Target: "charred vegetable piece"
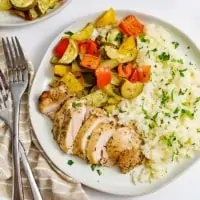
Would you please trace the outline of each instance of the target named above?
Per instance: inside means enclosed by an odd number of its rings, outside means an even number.
[[[110,43],[118,47],[120,46],[123,40],[123,35],[118,28],[114,28],[110,30],[107,34],[106,38],[106,42]]]
[[[125,34],[129,36],[133,35],[134,36],[136,37],[143,33],[144,27],[144,26],[135,16],[131,15],[130,15],[126,17],[119,25],[120,30]]]
[[[100,63],[99,67],[110,67],[108,68],[112,69],[118,66],[119,62],[118,60],[114,59],[108,59],[110,60],[105,60]]]
[[[112,113],[113,111],[117,109],[117,105],[115,104],[111,104],[113,105],[108,105],[103,107],[108,113]]]
[[[124,54],[119,53],[118,49],[115,48],[111,46],[105,46],[105,50],[109,58],[117,60],[120,63],[125,63],[133,61],[137,56],[138,51],[137,50],[136,48],[132,49],[131,51],[127,51],[127,52],[128,53]]]
[[[79,49],[79,53],[82,54],[88,54],[97,56],[98,54],[98,50],[96,42],[92,40],[87,40],[89,41],[81,41],[78,43]]]
[[[93,33],[94,29],[94,25],[92,23],[88,23],[81,31],[74,33],[71,37],[72,39],[77,40],[86,40],[90,39]]]
[[[14,9],[8,11],[13,15],[19,16],[20,17],[26,20],[30,20],[29,19],[26,13],[22,11]]]
[[[117,67],[118,73],[118,75],[123,78],[127,78],[128,79],[131,75],[133,70],[133,66],[132,63],[127,63],[129,64],[119,64],[118,69]]]
[[[104,27],[109,25],[113,25],[117,23],[116,14],[114,9],[112,8],[110,8],[110,9],[106,11],[96,20],[95,25],[97,27]]]
[[[104,87],[110,83],[112,78],[111,71],[109,67],[100,67],[96,69],[95,73],[97,80],[97,85],[99,88],[103,88]]]
[[[83,98],[84,99],[85,99],[87,104],[91,106],[97,107],[101,107],[105,105],[108,99],[107,94],[103,91],[100,89],[96,90],[95,92],[91,93]]]
[[[56,6],[58,2],[57,0],[37,0],[37,5],[38,9],[41,14],[42,15],[46,14],[47,11],[52,8]]]
[[[119,77],[117,73],[113,72],[112,71],[112,75],[111,84],[112,84],[116,86],[119,86],[121,84],[122,80],[123,79]]]
[[[22,0],[24,1],[20,0],[10,0],[10,2],[13,6],[15,8],[22,11],[26,11],[32,8],[36,5],[37,1],[35,0]]]
[[[50,61],[51,64],[59,64],[59,58],[55,56],[53,56]]]
[[[81,85],[80,81],[77,79],[76,79],[75,75],[70,72],[68,72],[68,73],[64,75],[62,79],[59,81],[64,82],[68,89],[70,93],[76,93],[80,92],[84,89],[83,85]]]
[[[68,64],[75,60],[78,54],[78,49],[77,44],[74,40],[70,39],[69,40],[69,44],[67,48],[62,56],[59,61],[59,63],[66,64]],[[67,39],[69,38],[64,38]]]
[[[110,104],[114,104],[118,103],[121,99],[121,97],[117,94],[117,90],[116,89],[113,85],[110,84],[106,85],[103,89],[103,91],[107,93],[108,96],[110,101],[107,103],[111,102],[115,102],[114,103],[110,103]]]
[[[65,52],[68,47],[69,43],[69,39],[68,38],[64,38],[62,39],[61,39],[54,49],[54,52],[55,56],[59,57],[60,59],[64,54]]]
[[[32,20],[33,20],[39,17],[39,15],[35,9],[36,8],[33,8],[28,11],[29,19]]]
[[[137,97],[142,91],[144,86],[144,84],[139,82],[133,83],[129,82],[131,81],[125,80],[121,87],[121,94],[124,98],[129,99],[133,99]]]
[[[136,45],[135,38],[132,36],[131,36],[127,38],[121,45],[119,49],[119,53],[121,54],[125,54],[125,55],[129,53],[129,52],[134,50],[135,48],[136,50]]]
[[[150,80],[151,66],[147,65],[145,66],[140,67],[136,70],[138,70],[138,73],[139,81],[143,83],[148,82]]]
[[[71,67],[70,66],[60,65],[55,65],[54,68],[54,75],[57,76],[62,77],[67,73],[71,71]]]
[[[0,3],[0,10],[7,10],[11,9],[12,5],[11,6],[10,0],[1,0]]]
[[[85,72],[87,73],[83,73],[83,75],[85,82],[86,83],[92,86],[96,84],[96,78],[94,74],[95,73]]]
[[[91,70],[85,68],[80,66],[77,60],[74,60],[72,63],[72,72],[91,72]]]
[[[80,65],[86,68],[94,70],[95,69],[99,66],[100,61],[100,57],[95,56],[88,54],[84,54],[80,64],[82,64]]]

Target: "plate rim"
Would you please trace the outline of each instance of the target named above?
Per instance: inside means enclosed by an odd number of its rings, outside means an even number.
[[[39,19],[27,21],[25,20],[16,24],[15,23],[1,22],[0,23],[0,27],[4,28],[9,27],[15,27],[26,26],[37,23],[41,22],[50,18],[56,15],[60,12],[72,2],[72,0],[65,0],[65,1],[61,3],[61,5],[56,8],[49,13],[50,14],[45,14],[44,16],[37,18]]]
[[[47,157],[51,162],[52,165],[58,170],[62,173],[73,178],[74,180],[79,182],[84,185],[89,187],[95,190],[109,194],[117,195],[127,197],[139,197],[151,194],[156,192],[161,189],[165,187],[179,178],[190,169],[193,165],[197,163],[198,160],[200,160],[200,157],[196,156],[194,157],[194,161],[178,173],[174,176],[176,177],[171,178],[150,191],[144,192],[140,194],[127,194],[117,191],[117,193],[111,192],[108,190],[100,188],[101,187],[98,188],[94,186],[90,183],[83,181],[82,182],[78,180],[77,180],[70,175],[65,173],[64,170],[60,169],[58,165],[51,159],[50,158],[42,146],[35,132],[34,127],[32,123],[31,110],[31,99],[29,94],[28,105],[28,110],[30,119],[30,123],[32,127],[33,131],[33,133],[35,136],[41,148],[44,152]],[[200,54],[200,49],[192,38],[185,33],[184,30],[181,29],[174,24],[170,23],[171,22],[166,21],[158,16],[155,16],[151,14],[142,12],[143,11],[139,11],[132,9],[115,9],[116,13],[122,12],[120,13],[126,12],[130,13],[130,12],[136,15],[141,15],[152,20],[157,21],[160,23],[164,24],[172,28],[182,35],[183,36],[195,47],[195,51],[198,51]],[[96,16],[97,16],[102,13],[103,10],[96,12],[90,12],[92,13],[86,15],[80,16],[74,20],[70,23],[66,23],[66,27],[54,37],[54,38],[50,43],[45,53],[35,74],[33,80],[30,90],[30,95],[32,92],[32,86],[35,80],[35,76],[37,75],[38,71],[41,67],[41,65],[48,50],[53,44],[58,36],[60,35],[69,28],[77,21],[82,20],[80,19],[90,18]]]

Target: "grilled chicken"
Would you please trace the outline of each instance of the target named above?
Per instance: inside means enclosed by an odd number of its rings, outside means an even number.
[[[66,87],[64,84],[60,84],[59,86],[52,88],[48,91],[45,91],[40,95],[39,100],[39,108],[40,112],[48,116],[49,116],[52,120],[57,110],[59,110],[59,109],[64,102],[65,101],[70,98],[70,96]]]
[[[131,168],[135,162],[131,163],[131,161],[134,161],[133,155],[135,150],[136,153],[135,156],[138,157],[136,154],[138,154],[139,149],[140,141],[137,134],[134,129],[135,128],[125,127],[120,127],[122,128],[118,128],[116,132],[108,142],[106,148],[109,156],[113,161],[114,162],[118,162],[121,170],[124,172],[129,170],[126,170],[126,168],[132,169]]]
[[[86,149],[88,142],[88,141],[91,137],[91,135],[94,129],[101,123],[106,122],[106,120],[107,118],[103,116],[102,117],[98,117],[94,115],[91,115],[88,119],[83,125],[80,129],[77,135],[77,137],[74,146],[74,155],[76,155],[84,159],[86,159]]]
[[[61,149],[62,150],[67,153],[71,154],[73,150],[73,145],[78,132],[83,123],[86,119],[87,107],[83,104],[79,102],[74,102],[71,98],[69,101],[64,104],[62,108],[64,110],[58,112],[56,115],[55,119],[58,119],[60,113],[60,121],[54,122],[57,124],[57,128],[53,128],[54,136],[54,137],[57,141]]]
[[[98,164],[106,166],[112,166],[114,163],[109,157],[106,150],[106,145],[109,140],[113,135],[115,132],[115,127],[111,124],[103,123],[99,125],[98,125],[93,132],[90,139],[89,139],[86,152],[87,152],[87,157],[90,164]]]
[[[127,149],[120,153],[118,163],[120,169],[122,173],[127,173],[133,169],[136,165],[140,164],[143,160],[143,155],[139,148],[132,147],[132,149]]]

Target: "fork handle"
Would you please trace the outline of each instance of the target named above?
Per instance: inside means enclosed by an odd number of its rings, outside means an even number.
[[[19,102],[13,102],[13,127],[12,142],[12,146],[13,164],[13,182],[12,199],[15,200],[24,200],[23,189],[21,175],[20,168],[19,149],[19,106],[20,100],[17,101]]]
[[[31,188],[32,194],[34,198],[34,200],[42,200],[42,197],[38,187],[36,183],[30,167],[25,151],[22,144],[21,143],[20,141],[19,144],[19,149],[21,161],[26,175],[27,175],[28,180]]]

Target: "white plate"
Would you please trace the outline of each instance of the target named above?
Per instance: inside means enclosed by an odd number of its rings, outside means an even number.
[[[93,172],[88,164],[84,161],[78,158],[62,153],[52,136],[51,131],[52,126],[51,122],[38,111],[37,103],[39,95],[45,90],[53,75],[49,61],[52,55],[52,50],[63,34],[63,32],[68,30],[72,31],[76,31],[82,28],[87,23],[94,20],[99,14],[99,13],[78,19],[69,27],[56,37],[54,41],[52,42],[43,59],[38,70],[31,90],[29,102],[30,110],[30,116],[33,127],[34,130],[39,142],[49,158],[57,167],[59,169],[70,176],[84,184],[95,189],[117,195],[129,195],[134,196],[143,195],[155,191],[173,180],[178,176],[196,161],[199,155],[196,155],[195,159],[188,160],[181,164],[174,166],[171,173],[167,177],[162,180],[152,184],[147,184],[135,185],[131,182],[131,178],[130,174],[126,175],[121,174],[117,168],[103,168],[103,173],[100,177],[96,172]],[[153,23],[158,24],[166,28],[175,40],[186,46],[190,45],[192,52],[187,56],[198,64],[200,64],[199,51],[195,44],[183,33],[171,25],[154,17],[148,15],[127,10],[119,10],[116,15],[120,18],[127,16],[129,14],[134,14],[145,23]],[[72,167],[67,164],[68,159],[72,159],[75,163]]]
[[[5,11],[0,11],[0,27],[5,27],[20,26],[27,25],[42,21],[51,17],[58,13],[68,5],[71,1],[72,0],[63,0],[62,4],[56,8],[48,11],[48,13],[42,17],[39,18],[35,20],[29,21],[23,19],[14,15],[9,14],[9,12]]]

